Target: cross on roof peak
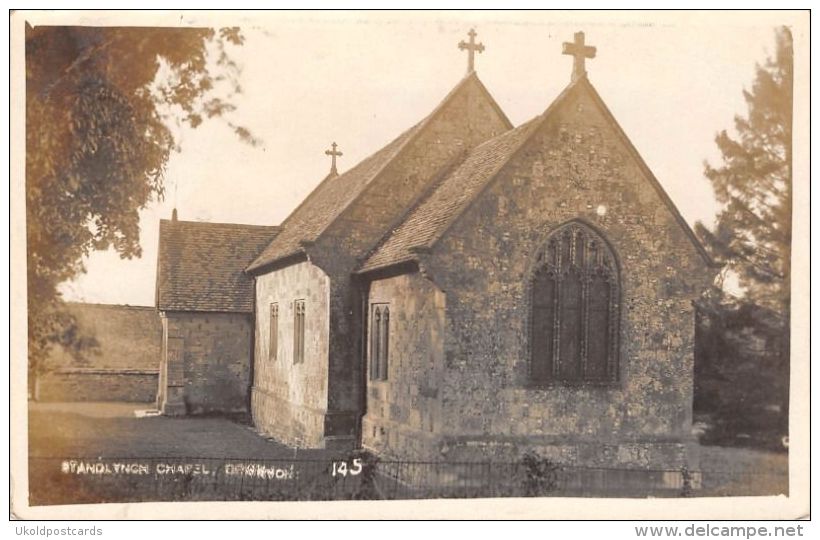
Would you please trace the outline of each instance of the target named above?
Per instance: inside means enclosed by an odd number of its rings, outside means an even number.
[[[474,60],[475,52],[482,53],[485,49],[484,44],[475,42],[475,37],[478,35],[472,27],[468,32],[469,42],[460,41],[457,47],[461,50],[468,50],[468,65],[467,74],[474,72]]]
[[[594,58],[596,54],[596,47],[589,46],[585,45],[585,36],[584,32],[575,32],[573,43],[563,42],[562,54],[567,55],[572,55],[574,60],[572,76],[571,80],[574,81],[582,77],[586,76],[585,58]]]
[[[331,174],[338,175],[336,164],[336,156],[341,156],[344,154],[340,151],[337,151],[338,144],[334,141],[331,146],[333,148],[325,151],[325,154],[331,156]]]

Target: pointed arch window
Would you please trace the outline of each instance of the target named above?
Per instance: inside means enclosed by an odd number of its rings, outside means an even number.
[[[552,233],[538,256],[537,267],[531,282],[530,376],[534,382],[600,383],[615,382],[618,377],[618,354],[620,282],[615,255],[605,240],[595,231],[582,223],[572,222],[561,227]]]
[[[305,299],[299,300],[295,300],[293,305],[294,309],[294,323],[293,336],[294,340],[293,349],[293,364],[304,363],[305,347]]]
[[[370,347],[370,364],[369,366],[370,380],[388,380],[388,366],[390,334],[390,313],[389,304],[383,303],[373,304],[371,306]]]
[[[278,340],[279,318],[279,308],[278,303],[270,303],[269,346],[269,360],[276,360],[278,355]]]

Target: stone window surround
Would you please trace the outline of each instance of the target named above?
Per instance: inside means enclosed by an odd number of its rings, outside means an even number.
[[[390,335],[390,304],[386,302],[372,302],[370,306],[369,361],[368,372],[368,379],[373,382],[388,381],[389,365]]]
[[[526,356],[527,372],[524,387],[536,389],[559,386],[572,387],[620,387],[620,365],[621,281],[620,264],[615,251],[604,234],[595,227],[584,220],[576,218],[565,222],[551,229],[536,252],[534,261],[528,274],[527,286],[528,314]],[[534,334],[533,321],[534,311],[533,284],[538,273],[543,271],[546,264],[545,259],[551,242],[568,231],[582,231],[585,236],[594,240],[602,248],[600,252],[603,258],[609,260],[609,281],[611,288],[608,331],[609,336],[606,378],[594,379],[565,379],[555,376],[544,378],[535,378],[532,373],[534,357],[533,342]],[[589,335],[585,333],[583,337],[582,356],[586,354],[585,346]],[[588,319],[584,319],[582,326],[588,328]],[[584,307],[585,317],[589,316]],[[560,351],[553,349],[554,355]],[[550,369],[556,368],[554,363]],[[580,362],[586,362],[583,357]],[[554,318],[559,319],[560,314]]]
[[[293,337],[293,364],[304,363],[305,343],[305,299],[295,299],[293,302],[294,322]]]
[[[278,302],[272,302],[270,305],[269,338],[269,359],[275,361],[278,357],[278,343],[279,341],[278,337],[279,325],[279,307]]]

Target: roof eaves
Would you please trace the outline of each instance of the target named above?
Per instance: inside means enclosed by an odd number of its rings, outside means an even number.
[[[250,265],[245,268],[243,272],[250,276],[256,276],[278,269],[293,265],[307,260],[307,253],[301,248],[286,254],[265,262],[257,264],[258,259],[253,261]]]
[[[370,267],[364,267],[354,273],[358,276],[369,279],[376,279],[408,273],[418,270],[420,262],[417,257],[411,255]]]
[[[241,308],[216,308],[204,306],[195,306],[184,304],[170,304],[158,311],[177,313],[214,313],[237,314],[246,314],[253,313],[252,308],[245,309]]]

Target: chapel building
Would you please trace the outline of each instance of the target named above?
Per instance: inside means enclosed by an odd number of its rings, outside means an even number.
[[[474,71],[474,54],[484,50],[471,30],[469,41],[458,45],[468,53],[468,73],[428,116],[347,172],[336,171],[337,145],[331,148],[332,171],[278,228],[254,229],[228,271],[243,301],[235,305],[223,294],[210,309],[209,320],[236,321],[250,351],[238,360],[213,361],[220,371],[198,371],[203,380],[234,372],[245,389],[256,428],[261,432],[296,448],[363,448],[383,456],[422,460],[512,459],[529,450],[568,464],[657,467],[691,466],[694,326],[694,301],[713,280],[714,266],[684,219],[624,133],[589,80],[584,61],[596,54],[579,31],[563,51],[575,59],[570,83],[540,115],[514,128]],[[169,351],[184,359],[193,354],[178,328],[188,323],[193,340],[202,310],[193,302],[165,311],[165,400],[170,399],[172,377],[182,386],[175,399],[184,408],[198,385],[186,380],[188,360],[170,361]],[[250,262],[239,277],[235,264],[244,257]],[[165,236],[183,222],[163,222]],[[196,350],[216,346],[218,336]]]

